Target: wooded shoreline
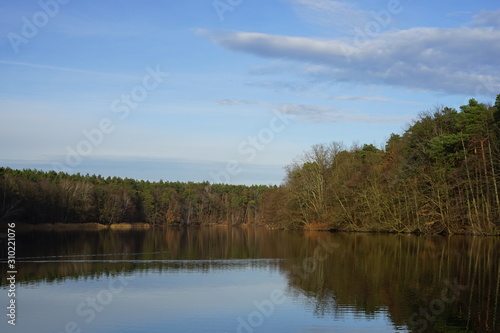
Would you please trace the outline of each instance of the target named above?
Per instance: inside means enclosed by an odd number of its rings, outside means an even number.
[[[220,227],[235,228],[262,228],[274,230],[290,230],[283,227],[278,227],[266,225],[253,225],[247,224],[231,225],[218,223],[209,225],[203,224],[190,226],[182,225],[153,225],[146,223],[139,222],[135,223],[119,223],[108,225],[97,223],[51,223],[37,224],[15,223],[16,225],[16,231],[22,232],[35,230],[46,231],[102,231],[106,230],[113,231],[150,230],[168,228],[216,228]],[[427,236],[433,236],[437,235],[446,236],[454,236],[495,237],[500,236],[500,232],[495,234],[474,234],[470,232],[456,233],[451,234],[443,233],[428,233],[418,231],[410,232],[407,231],[397,232],[389,230],[384,231],[360,230],[339,230],[322,228],[316,229],[310,227],[299,229],[305,232],[349,233],[360,234],[376,234],[381,235],[385,234],[402,235]],[[7,226],[0,224],[0,231],[6,230]]]
[[[392,134],[384,147],[380,149],[371,144],[354,145],[349,148],[338,142],[316,145],[287,167],[286,177],[280,186],[255,185],[251,186],[187,182],[149,181],[26,169],[22,170],[0,167],[0,221],[19,222],[29,225],[96,223],[114,228],[128,228],[130,224],[139,221],[151,226],[257,225],[280,229],[290,229],[435,234],[500,235],[500,94],[493,105],[481,103],[472,99],[458,110],[446,107],[423,113],[401,134]]]

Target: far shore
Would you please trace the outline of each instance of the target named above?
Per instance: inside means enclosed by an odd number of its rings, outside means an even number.
[[[15,231],[45,230],[52,231],[77,231],[81,230],[86,231],[115,230],[145,230],[153,228],[176,227],[182,227],[182,225],[153,225],[141,222],[134,223],[117,223],[108,225],[97,223],[65,223],[39,224],[35,225],[23,223],[15,223]],[[474,234],[466,232],[461,233],[443,234],[428,232],[393,231],[381,230],[339,229],[332,229],[325,225],[314,224],[316,225],[306,226],[301,230],[308,232],[335,232],[358,233],[384,234],[429,235],[454,235],[477,236],[492,236],[496,237],[500,236],[499,232],[490,234]],[[287,230],[282,227],[275,227],[257,224],[241,224],[236,226],[241,228],[256,227],[264,227],[270,229]],[[201,224],[196,227],[231,227],[226,223],[213,223],[211,224]],[[9,224],[0,224],[0,231],[7,230]]]
[[[144,229],[148,229],[152,226],[147,223],[120,223],[108,225],[97,223],[64,223],[44,224],[40,224],[34,225],[23,223],[15,223],[15,229],[21,231],[27,231],[40,229],[43,230],[103,230],[107,229],[116,230]]]

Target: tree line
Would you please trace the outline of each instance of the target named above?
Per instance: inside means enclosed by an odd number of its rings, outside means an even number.
[[[255,223],[260,220],[260,206],[262,202],[262,194],[270,188],[266,186],[248,186],[187,182],[152,182],[125,178],[75,174],[71,175],[63,172],[33,170],[29,169],[19,170],[0,167],[0,220],[23,222],[31,224],[56,223],[78,223],[95,222],[104,224],[144,222],[154,225],[192,225],[221,223],[233,225],[247,223]]]
[[[0,168],[0,220],[25,222],[30,224],[95,222],[106,224],[125,222],[146,222],[154,225],[247,224],[263,224],[271,227],[337,230],[444,233],[498,234],[500,221],[500,94],[493,105],[481,103],[473,99],[458,109],[442,107],[421,114],[400,134],[392,134],[382,149],[370,144],[354,145],[349,148],[338,142],[315,145],[295,161],[286,167],[286,177],[280,186],[251,186],[203,183],[158,182],[87,175]]]
[[[382,150],[370,144],[355,145],[348,149],[342,143],[321,144],[315,145],[287,168],[286,178],[282,186],[267,193],[263,213],[268,223],[282,226],[321,229],[408,232],[499,234],[500,215],[500,94],[493,105],[484,104],[472,99],[458,110],[447,107],[439,107],[432,111],[422,113],[406,129],[403,134],[392,134]]]

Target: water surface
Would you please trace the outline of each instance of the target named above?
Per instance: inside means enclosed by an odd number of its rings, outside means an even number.
[[[111,231],[34,231],[17,234],[17,318],[15,327],[7,324],[6,310],[0,323],[0,332],[88,332],[99,333],[124,332],[351,332],[499,332],[499,249],[499,238],[422,236],[273,231],[259,228],[253,229],[213,227],[196,229],[170,229]],[[0,307],[6,309],[8,288],[5,278],[7,274],[5,244],[2,244]]]

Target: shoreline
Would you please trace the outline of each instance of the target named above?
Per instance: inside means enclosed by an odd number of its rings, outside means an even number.
[[[77,231],[82,230],[89,231],[114,230],[150,229],[152,226],[146,223],[122,223],[107,225],[96,223],[64,223],[42,224],[37,224],[35,225],[23,223],[15,223],[15,227],[17,231],[30,231],[37,230],[60,231],[69,231],[73,230]],[[3,225],[0,228],[0,230],[4,230]]]
[[[40,230],[47,231],[92,231],[111,230],[116,231],[139,230],[145,230],[157,228],[174,228],[193,227],[197,228],[202,227],[236,227],[241,228],[258,227],[262,227],[274,230],[291,230],[289,229],[263,225],[242,224],[233,226],[225,224],[212,224],[206,225],[202,224],[193,226],[173,225],[153,225],[141,222],[133,223],[118,223],[107,225],[96,223],[59,223],[39,224],[35,225],[23,223],[18,223],[14,222],[16,226],[16,230],[21,232],[26,231]],[[500,233],[484,234],[478,234],[470,232],[450,233],[425,232],[421,231],[403,231],[399,232],[391,230],[375,230],[329,229],[324,227],[317,229],[313,228],[293,229],[308,232],[320,232],[343,233],[357,233],[380,234],[436,236],[451,236],[456,235],[478,237],[499,237]],[[0,225],[0,231],[8,228]]]

